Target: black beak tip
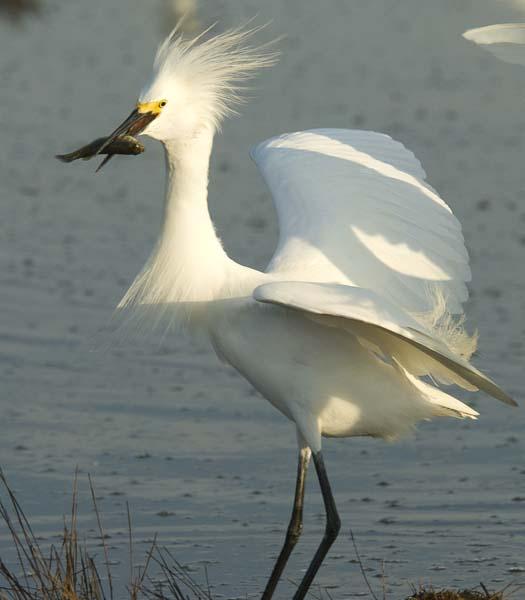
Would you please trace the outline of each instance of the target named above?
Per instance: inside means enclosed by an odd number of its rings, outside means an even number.
[[[103,160],[97,168],[95,172],[98,173],[102,168],[114,155],[115,154],[108,154]]]
[[[137,135],[146,127],[136,126],[140,124],[141,126],[144,121],[144,116],[135,108],[125,120],[125,121],[114,130],[99,147],[94,154],[95,156],[103,152],[115,139],[121,135]]]
[[[149,123],[157,117],[157,114],[150,112],[139,112],[139,108],[135,108],[123,123],[118,127],[108,136],[103,138],[99,138],[87,145],[69,154],[57,154],[56,157],[60,161],[68,163],[80,158],[88,160],[103,153],[107,155],[96,170],[97,173],[110,159],[113,155],[118,154],[136,155],[144,152],[144,146],[134,138],[143,132]]]

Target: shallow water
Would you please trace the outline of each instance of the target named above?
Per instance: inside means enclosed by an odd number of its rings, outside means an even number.
[[[163,181],[161,148],[150,142],[140,158],[116,158],[96,177],[94,163],[61,164],[52,157],[111,131],[129,111],[147,74],[155,45],[167,25],[167,6],[140,2],[71,1],[65,4],[46,2],[43,14],[16,27],[0,22],[1,125],[5,155],[0,164],[0,371],[2,375],[0,462],[40,535],[52,542],[68,509],[74,469],[80,468],[81,528],[98,548],[85,474],[92,473],[121,585],[127,569],[125,503],[130,502],[138,559],[155,533],[201,580],[204,561],[218,597],[258,597],[279,548],[290,510],[296,456],[294,428],[208,351],[175,338],[92,353],[91,341],[145,259],[154,242],[161,215]],[[480,329],[481,352],[477,362],[523,404],[525,205],[523,166],[525,70],[499,62],[459,37],[466,28],[525,17],[517,2],[427,0],[319,2],[270,0],[262,9],[259,2],[200,3],[194,19],[204,25],[217,16],[227,25],[259,13],[260,22],[273,19],[262,39],[285,34],[280,65],[261,75],[241,118],[228,122],[217,140],[211,175],[211,207],[227,249],[242,262],[261,267],[270,256],[276,236],[271,200],[247,154],[250,144],[282,131],[321,126],[361,127],[389,132],[417,153],[435,186],[461,219],[472,258],[473,277],[469,324]],[[348,532],[352,528],[373,586],[381,591],[383,569],[394,599],[408,592],[410,583],[501,586],[525,571],[525,454],[521,433],[525,424],[524,409],[513,410],[480,396],[472,403],[482,414],[478,422],[446,420],[421,425],[414,438],[392,445],[364,439],[325,441],[326,460],[343,521],[343,530],[317,580],[336,598],[353,598],[366,592]],[[299,580],[323,531],[322,503],[313,476],[308,483],[304,533],[286,574]],[[0,528],[0,555],[11,553],[6,532]],[[288,598],[293,584],[284,581],[277,597]]]

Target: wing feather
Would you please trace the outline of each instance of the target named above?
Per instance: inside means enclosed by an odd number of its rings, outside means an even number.
[[[481,46],[504,62],[521,65],[525,65],[525,24],[521,23],[509,23],[507,24],[497,24],[469,30],[463,33],[464,38]]]
[[[283,135],[263,142],[252,149],[251,154],[271,191],[279,218],[280,234],[278,246],[267,270],[286,279],[321,282],[333,282],[366,288],[410,311],[423,312],[432,309],[429,287],[437,288],[447,300],[447,310],[459,314],[468,295],[465,283],[470,280],[470,269],[460,225],[448,206],[425,180],[425,172],[416,157],[400,143],[383,134],[374,132],[336,129],[319,129]]]
[[[515,401],[489,378],[464,359],[456,354],[431,331],[426,331],[418,321],[401,309],[370,290],[342,285],[304,282],[273,282],[256,287],[253,295],[256,301],[279,305],[304,312],[306,316],[322,322],[326,325],[348,330],[359,338],[363,338],[367,346],[396,361],[412,375],[431,375],[440,380],[456,384],[472,391],[480,389],[508,405],[516,405]]]

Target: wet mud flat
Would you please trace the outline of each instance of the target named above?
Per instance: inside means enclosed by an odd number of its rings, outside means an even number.
[[[89,488],[96,527],[87,538],[79,529],[78,471],[72,484],[70,514],[65,518],[61,534],[54,536],[53,543],[48,543],[45,537],[35,534],[30,521],[8,480],[0,472],[0,522],[10,537],[10,548],[16,559],[10,561],[0,559],[0,580],[2,584],[2,598],[33,600],[52,600],[57,597],[80,598],[87,600],[98,600],[102,598],[116,598],[169,600],[211,600],[222,596],[210,579],[207,564],[203,564],[200,573],[177,558],[169,548],[157,544],[157,534],[137,558],[131,514],[127,503],[128,570],[126,580],[115,578],[114,568],[121,563],[112,556],[112,537],[104,528],[97,495],[92,478],[88,476]],[[410,597],[402,596],[408,600],[508,600],[522,592],[525,584],[512,582],[495,591],[490,591],[482,581],[475,589],[454,589],[412,584]],[[392,591],[387,581],[383,563],[380,592],[370,581],[354,536],[351,531],[352,543],[362,579],[369,591],[357,593],[357,597],[392,598]],[[316,586],[317,597],[331,599],[332,595],[327,587]],[[159,516],[170,516],[164,510]]]
[[[0,373],[2,379],[0,461],[43,544],[53,543],[70,508],[71,480],[79,467],[79,528],[101,556],[86,474],[92,474],[118,586],[127,583],[127,502],[131,510],[138,563],[155,535],[198,578],[206,564],[216,597],[258,597],[279,550],[291,507],[296,456],[294,428],[206,349],[174,336],[91,352],[94,334],[103,324],[152,249],[162,213],[163,160],[160,148],[147,140],[144,156],[116,158],[96,177],[91,162],[65,168],[52,155],[108,129],[133,103],[161,34],[159,20],[138,1],[127,5],[74,1],[15,30],[2,21],[0,62],[6,110],[0,116],[8,160],[0,162]],[[462,222],[474,269],[468,324],[479,328],[481,353],[475,361],[523,404],[525,273],[523,269],[525,205],[522,189],[524,119],[518,98],[525,97],[525,79],[519,71],[480,54],[459,37],[469,27],[525,17],[518,3],[479,2],[461,9],[442,2],[359,3],[273,2],[230,4],[222,13],[226,25],[261,12],[261,20],[274,18],[268,36],[284,34],[282,63],[260,77],[241,118],[228,122],[217,140],[210,181],[210,207],[228,251],[241,262],[261,267],[270,256],[277,236],[270,197],[247,156],[249,145],[277,133],[318,126],[358,127],[386,131],[403,142],[422,159],[432,185],[438,189]],[[510,410],[479,396],[471,403],[482,414],[477,423],[445,420],[422,424],[413,438],[391,445],[375,440],[325,440],[326,461],[344,527],[317,580],[336,599],[368,596],[348,531],[353,530],[369,580],[380,592],[384,578],[393,598],[406,597],[419,581],[459,589],[484,583],[492,591],[523,575],[525,567],[525,462],[523,409]],[[323,510],[315,478],[308,479],[304,533],[285,574],[298,580],[324,531]],[[13,551],[7,531],[0,529],[0,557],[10,559]],[[288,597],[294,585],[284,580],[278,597]],[[195,17],[206,23],[207,3]]]
[[[366,573],[375,589],[382,589],[384,578],[394,597],[401,597],[422,580],[437,586],[467,587],[483,581],[494,590],[523,574],[521,528],[523,524],[523,501],[516,494],[515,478],[525,476],[512,469],[510,458],[515,451],[516,442],[496,442],[485,457],[492,469],[488,469],[473,441],[483,436],[460,428],[452,439],[444,438],[449,448],[426,444],[424,438],[392,447],[361,441],[350,449],[329,443],[328,453],[343,523],[343,530],[319,578],[334,597],[357,597],[368,592],[351,542],[349,527],[354,533]],[[253,415],[230,415],[235,451],[224,452],[217,436],[212,451],[200,453],[196,459],[192,450],[173,452],[166,442],[154,444],[158,429],[168,437],[160,421],[131,432],[125,448],[114,451],[109,443],[82,466],[79,478],[81,506],[79,525],[95,548],[101,543],[91,510],[85,472],[92,472],[117,583],[127,582],[128,547],[126,501],[131,509],[137,560],[145,555],[154,536],[188,567],[192,575],[202,582],[205,564],[216,593],[225,597],[257,596],[280,546],[289,510],[294,460],[294,445],[270,450],[263,448],[268,426],[284,441],[291,432],[271,415],[257,414],[261,429],[250,430],[251,440],[241,433]],[[16,450],[18,467],[9,471],[34,528],[43,543],[52,543],[60,525],[60,515],[69,513],[71,474],[52,456],[41,462],[30,448]],[[305,531],[288,570],[291,577],[305,567],[322,534],[325,523],[314,480],[308,483]],[[193,439],[214,438],[209,425],[191,426],[191,421],[208,421],[194,412],[174,416],[173,436],[177,439],[179,426]],[[95,429],[112,427],[113,419],[89,425]],[[445,430],[429,431],[427,440],[444,437]],[[497,463],[511,464],[494,479]],[[3,558],[9,553],[8,540],[2,535]],[[283,582],[283,594],[294,586]],[[225,415],[215,414],[215,424]],[[265,476],[272,464],[272,478]]]

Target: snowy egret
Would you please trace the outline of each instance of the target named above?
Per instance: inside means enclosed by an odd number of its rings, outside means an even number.
[[[509,23],[505,24],[496,24],[474,29],[467,30],[463,34],[464,38],[481,46],[505,62],[513,64],[525,65],[525,24],[521,23]]]
[[[255,48],[250,41],[251,31],[236,29],[210,38],[185,40],[175,30],[160,47],[155,58],[153,75],[132,113],[97,150],[102,153],[119,135],[143,133],[163,142],[166,154],[167,180],[163,227],[156,248],[118,306],[130,316],[130,324],[140,326],[150,317],[206,334],[218,356],[231,365],[296,426],[299,450],[295,497],[285,541],[262,596],[266,600],[271,598],[287,561],[301,533],[305,478],[309,461],[313,458],[326,511],[325,534],[293,598],[303,599],[339,530],[340,522],[323,459],[321,437],[372,436],[391,440],[412,429],[417,422],[439,416],[477,418],[478,412],[437,386],[454,384],[469,391],[481,390],[510,405],[516,402],[469,362],[476,345],[476,337],[467,335],[461,323],[470,270],[460,226],[449,207],[426,182],[422,165],[404,145],[381,133],[339,129],[319,129],[282,135],[255,145],[251,154],[272,193],[280,226],[279,244],[265,272],[240,265],[226,255],[211,220],[207,202],[208,170],[213,138],[218,126],[239,100],[240,84],[259,68],[271,65],[275,58],[266,48]]]

